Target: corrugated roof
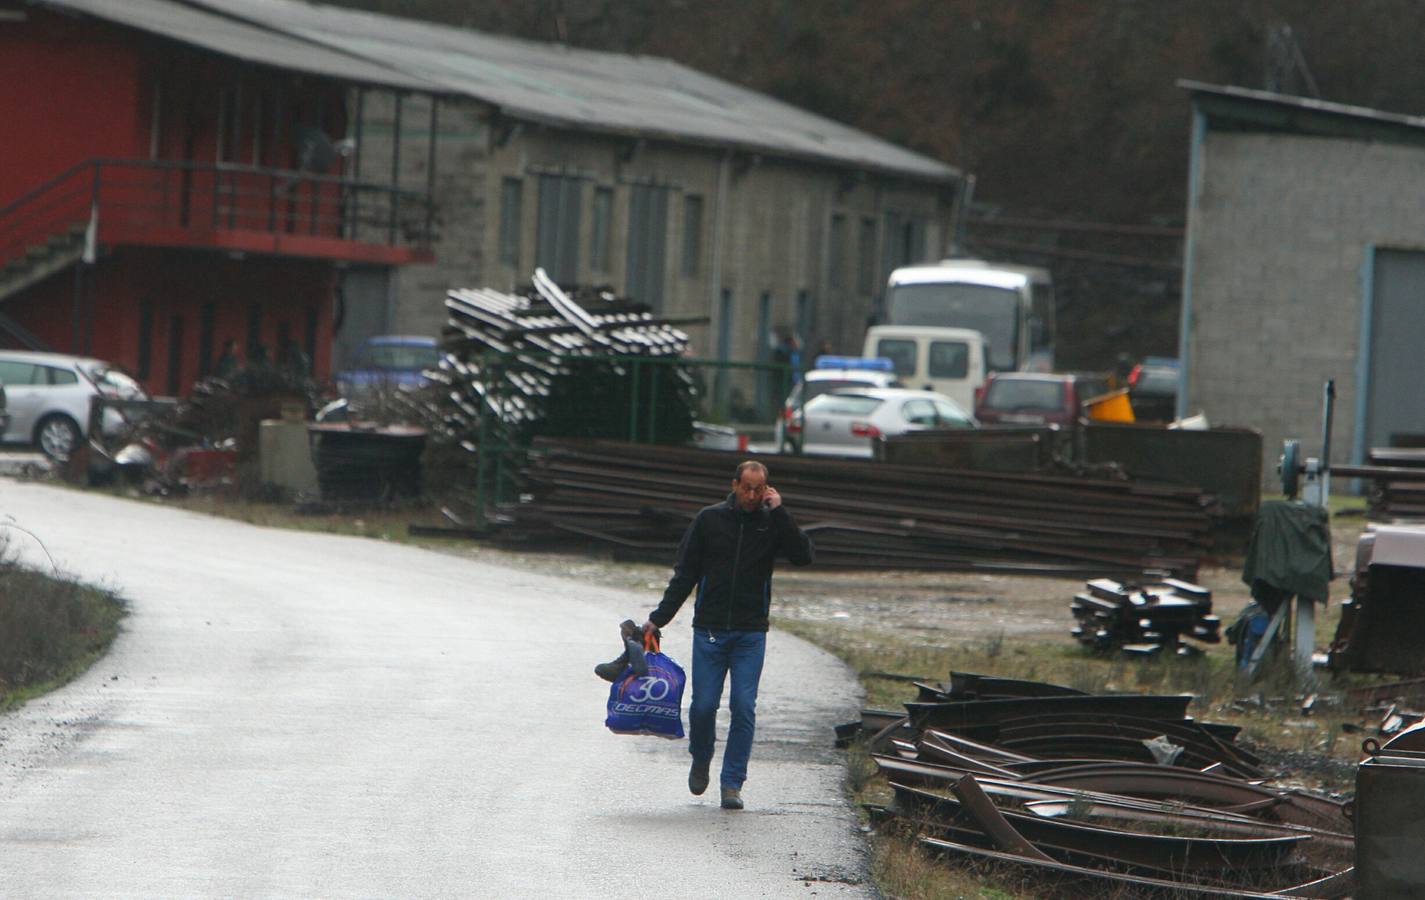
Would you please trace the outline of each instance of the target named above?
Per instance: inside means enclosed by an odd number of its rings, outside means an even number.
[[[493,35],[442,25],[291,0],[46,0],[54,4],[256,61],[363,82],[468,96],[493,105],[512,117],[574,128],[746,148],[761,152],[886,172],[923,180],[949,181],[960,177],[957,169],[864,132],[664,59],[586,50]]]
[[[391,65],[497,106],[513,116],[588,129],[611,130],[735,145],[942,180],[958,177],[955,169],[853,128],[661,58],[592,51],[487,34],[453,27],[290,0],[195,0],[208,7],[250,17],[269,26]]]
[[[389,66],[360,59],[340,50],[331,49],[295,36],[273,32],[270,28],[169,0],[40,0],[42,5],[87,15],[245,60],[291,70],[323,75],[359,83],[426,91],[439,90],[438,86]]]

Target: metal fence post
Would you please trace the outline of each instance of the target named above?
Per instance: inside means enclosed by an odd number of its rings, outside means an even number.
[[[489,378],[490,369],[488,355],[481,355],[481,374],[485,381],[485,390],[482,395],[478,433],[475,508],[479,526],[483,528],[487,524],[485,489],[485,473],[489,443],[488,417],[491,400],[491,384]]]
[[[640,360],[634,358],[631,362],[632,374],[629,429],[629,442],[636,443],[638,434],[637,430],[640,378]]]
[[[657,444],[656,422],[657,416],[657,392],[659,372],[659,365],[655,362],[652,366],[650,373],[650,390],[648,420],[648,443]]]

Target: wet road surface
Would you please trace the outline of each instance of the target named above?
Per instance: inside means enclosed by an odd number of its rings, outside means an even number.
[[[610,735],[601,725],[607,687],[590,669],[618,653],[616,622],[646,616],[657,592],[626,593],[373,540],[266,529],[91,493],[0,479],[0,515],[37,534],[65,572],[118,590],[131,607],[114,650],[81,679],[0,718],[0,893],[5,896],[646,897],[869,896],[862,845],[840,788],[841,759],[831,748],[831,725],[855,717],[859,701],[853,677],[838,661],[796,638],[773,632],[758,710],[758,736],[741,814],[718,810],[715,784],[701,799],[686,793],[687,743]],[[668,630],[664,651],[688,665],[690,606]],[[2,528],[27,562],[47,566],[32,539]]]

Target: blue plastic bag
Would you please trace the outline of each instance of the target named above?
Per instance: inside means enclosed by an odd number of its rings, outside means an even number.
[[[607,707],[606,726],[616,734],[652,735],[669,739],[680,739],[685,736],[681,720],[681,702],[686,679],[684,671],[674,660],[655,649],[646,653],[647,673],[642,675],[635,674],[630,666],[611,686]]]

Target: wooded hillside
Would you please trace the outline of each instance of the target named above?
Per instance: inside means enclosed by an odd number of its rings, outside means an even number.
[[[1190,112],[1178,78],[1308,93],[1314,81],[1322,98],[1412,114],[1425,104],[1425,57],[1417,48],[1421,0],[1357,0],[1351,3],[1271,0],[637,0],[345,0],[345,5],[596,49],[664,56],[850,124],[961,167],[977,176],[977,217],[1181,226],[1183,215]],[[1036,227],[1015,228],[973,225],[971,247],[991,257],[1052,264],[1064,289],[1061,359],[1074,366],[1105,366],[1115,352],[1175,354],[1178,242],[1169,235],[1095,235]]]

